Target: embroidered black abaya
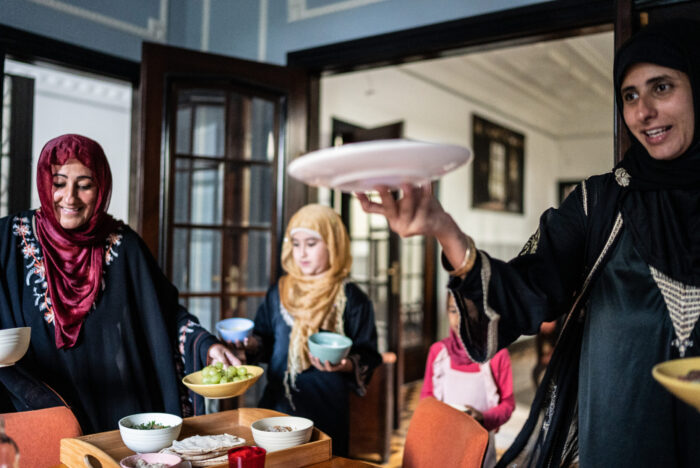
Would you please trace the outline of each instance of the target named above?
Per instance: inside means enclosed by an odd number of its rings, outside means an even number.
[[[507,264],[481,253],[474,269],[462,280],[453,277],[450,284],[462,313],[461,336],[472,357],[485,360],[523,334],[536,334],[540,323],[568,313],[564,329],[537,394],[529,418],[515,442],[498,464],[502,466],[633,466],[638,467],[697,466],[700,459],[700,413],[663,389],[650,375],[654,364],[670,359],[700,355],[700,228],[700,141],[697,122],[700,115],[700,26],[690,21],[676,21],[648,28],[623,47],[616,58],[615,81],[619,104],[621,82],[628,67],[636,63],[653,63],[687,73],[693,92],[696,123],[694,139],[686,152],[672,161],[655,161],[636,139],[622,162],[611,173],[586,179],[559,208],[546,211],[537,230],[518,257]],[[479,315],[470,316],[465,305],[468,300],[475,302]]]
[[[185,372],[192,372],[204,366],[208,349],[217,339],[198,325],[197,320],[178,304],[176,290],[163,274],[140,237],[125,225],[108,236],[105,244],[102,288],[94,307],[85,318],[76,344],[70,348],[57,349],[53,317],[46,305],[50,303],[43,267],[43,254],[34,230],[34,211],[29,211],[0,219],[0,325],[4,328],[27,326],[32,328],[29,352],[14,366],[0,369],[0,409],[4,411],[37,409],[65,403],[72,408],[85,434],[116,429],[119,418],[130,414],[149,411],[163,411],[179,415],[203,411],[203,400],[187,393],[180,381]]]

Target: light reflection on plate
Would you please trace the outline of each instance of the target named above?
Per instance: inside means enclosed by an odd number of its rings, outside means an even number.
[[[345,192],[363,192],[372,191],[376,186],[383,185],[396,189],[402,184],[422,185],[436,179],[468,162],[471,158],[471,150],[462,146],[424,142],[402,139],[380,140],[348,144],[319,150],[300,157],[290,163],[288,169],[289,175],[311,186],[335,188]]]

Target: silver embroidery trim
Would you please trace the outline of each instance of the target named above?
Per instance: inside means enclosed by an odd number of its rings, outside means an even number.
[[[686,350],[694,344],[690,336],[700,316],[700,287],[685,284],[671,278],[649,264],[649,268],[656,283],[664,299],[675,331],[676,337],[671,344],[679,349],[680,357],[685,357]]]
[[[536,253],[539,242],[540,236],[540,232],[539,227],[534,234],[530,237],[521,250],[518,256],[522,256],[528,254],[532,254]]]
[[[576,309],[584,293],[587,289],[594,274],[602,263],[604,257],[618,235],[622,227],[623,223],[622,215],[618,212],[615,222],[610,235],[597,259],[586,278],[581,289],[581,291],[578,295],[570,311],[572,311]]]
[[[582,191],[582,200],[584,213],[587,217],[588,215],[588,206],[587,189],[586,184],[587,180],[585,180],[581,183]]]
[[[487,301],[488,295],[488,287],[491,275],[491,271],[490,262],[487,255],[480,251],[479,252],[482,264],[481,273],[481,277],[483,292],[483,305],[484,311],[489,321],[487,328],[487,339],[486,360],[491,360],[498,350],[497,348],[498,328],[498,323],[500,319],[500,315],[494,309],[490,307]]]
[[[631,180],[631,176],[629,174],[624,168],[620,167],[620,168],[616,169],[614,173],[615,179],[618,184],[623,187],[629,186]]]

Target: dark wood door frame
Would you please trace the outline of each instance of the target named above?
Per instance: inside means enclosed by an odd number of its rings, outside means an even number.
[[[31,33],[7,26],[0,25],[0,50],[15,59],[32,63],[39,61],[60,66],[66,66],[74,69],[130,82],[135,86],[139,84],[140,66],[138,62],[99,52],[90,49]]]
[[[321,74],[334,74],[379,66],[405,63],[440,57],[446,53],[478,51],[510,45],[519,45],[614,29],[616,48],[634,33],[638,24],[635,15],[635,6],[640,0],[564,0],[552,1],[416,28],[292,52],[287,55],[288,64],[306,69],[311,77],[311,93],[318,100]],[[621,132],[622,124],[616,111],[614,132],[615,138],[615,162],[620,160],[628,144],[625,132]],[[313,114],[314,108],[312,102],[310,118],[310,146],[317,147],[318,114]],[[646,7],[655,2],[644,2]]]
[[[311,73],[337,73],[355,70],[360,67],[389,65],[440,57],[445,51],[472,50],[484,50],[496,46],[524,44],[565,37],[573,35],[612,29],[616,16],[616,5],[614,0],[570,0],[566,1],[552,1],[416,28],[292,52],[287,55],[288,64],[305,68]]]

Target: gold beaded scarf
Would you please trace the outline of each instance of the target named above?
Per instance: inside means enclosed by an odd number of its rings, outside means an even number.
[[[344,334],[343,316],[346,300],[344,289],[344,281],[349,274],[352,262],[349,237],[340,217],[333,209],[322,205],[312,204],[302,208],[293,215],[287,227],[282,247],[281,263],[286,274],[280,278],[279,287],[281,304],[294,319],[289,341],[288,362],[284,383],[287,396],[291,403],[291,397],[288,384],[294,389],[296,376],[310,367],[307,341],[310,336],[322,329]],[[322,239],[328,250],[329,269],[318,275],[308,276],[303,274],[294,260],[292,253],[292,233],[299,229],[312,231]]]

